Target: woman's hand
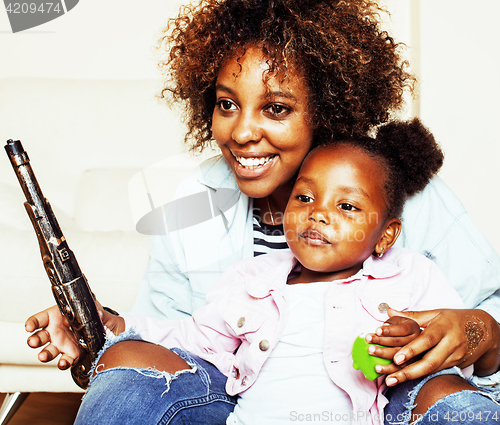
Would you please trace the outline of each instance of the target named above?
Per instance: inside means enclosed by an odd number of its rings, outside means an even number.
[[[446,368],[457,366],[464,368],[474,363],[476,375],[486,375],[496,372],[500,364],[499,346],[500,326],[489,314],[482,310],[474,309],[444,309],[416,312],[409,311],[401,312],[389,309],[388,313],[391,317],[396,315],[405,317],[415,320],[423,330],[419,336],[399,350],[394,357],[395,364],[405,367],[385,377],[388,386],[425,376]],[[417,357],[423,354],[421,358],[415,361]],[[376,338],[373,342],[377,343]]]

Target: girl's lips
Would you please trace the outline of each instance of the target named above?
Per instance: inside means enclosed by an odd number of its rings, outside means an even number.
[[[310,229],[300,234],[300,237],[304,239],[305,243],[309,245],[317,246],[322,245],[329,245],[330,243],[326,237],[318,231],[313,229]]]
[[[275,163],[278,155],[258,156],[245,157],[239,156],[233,153],[233,155],[235,162],[235,173],[239,176],[243,178],[253,178],[260,177],[268,172],[272,167]]]

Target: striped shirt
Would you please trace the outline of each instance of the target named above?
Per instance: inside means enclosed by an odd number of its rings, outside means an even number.
[[[261,221],[258,209],[254,209],[253,220],[254,253],[254,257],[277,250],[289,248],[286,241],[282,224],[276,225],[267,224]]]

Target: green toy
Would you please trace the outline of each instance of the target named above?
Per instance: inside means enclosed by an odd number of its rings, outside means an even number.
[[[377,365],[387,365],[393,362],[391,359],[386,359],[370,355],[367,348],[371,345],[382,346],[377,344],[370,344],[365,341],[366,332],[355,339],[352,350],[353,366],[354,369],[359,370],[363,373],[366,379],[372,381],[383,375],[376,372],[374,367]]]

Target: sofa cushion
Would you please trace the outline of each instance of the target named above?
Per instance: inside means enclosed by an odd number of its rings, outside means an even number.
[[[82,177],[78,185],[75,208],[75,220],[82,231],[112,231],[116,230],[133,231],[136,229],[132,218],[128,187],[130,179],[140,170],[136,169],[110,169],[92,169],[85,172]]]
[[[135,299],[142,275],[146,267],[148,255],[148,237],[134,232],[66,232],[66,237],[69,245],[76,257],[83,274],[87,277],[90,287],[100,302],[122,312],[130,311]],[[49,281],[43,266],[34,230],[19,230],[0,225],[2,240],[0,247],[0,270],[2,270],[2,295],[0,299],[0,321],[6,321],[23,323],[31,315],[55,304]]]
[[[24,207],[25,198],[20,185],[15,186],[10,184],[0,182],[0,225],[21,230],[34,230]],[[60,226],[64,230],[74,230],[79,227],[71,217],[55,205],[51,204],[53,210]],[[14,184],[17,181],[12,170]]]

